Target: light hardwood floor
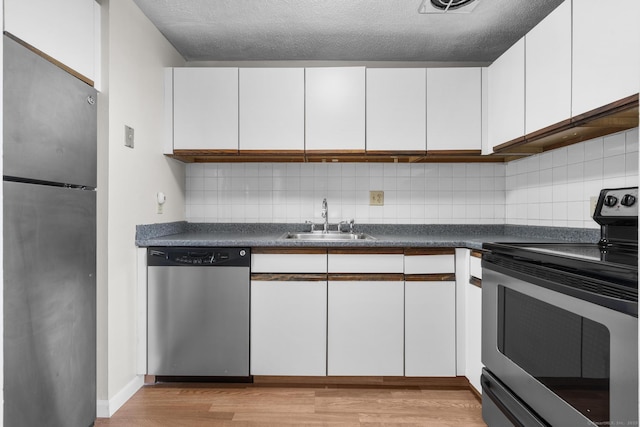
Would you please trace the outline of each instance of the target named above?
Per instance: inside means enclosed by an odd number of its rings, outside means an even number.
[[[317,383],[296,384],[261,380],[253,384],[199,384],[171,383],[148,385],[141,389],[110,419],[97,419],[95,427],[166,426],[182,426],[275,427],[279,426],[418,427],[486,427],[481,416],[481,405],[476,395],[467,388],[465,379],[450,379],[443,381],[416,381],[399,384],[393,380],[371,381],[358,384],[325,384]]]

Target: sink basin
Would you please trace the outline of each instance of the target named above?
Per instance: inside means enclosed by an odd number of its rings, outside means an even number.
[[[375,240],[375,238],[365,233],[353,233],[330,231],[325,233],[321,231],[315,231],[311,232],[300,232],[296,233],[288,232],[283,235],[280,239],[295,240],[322,241],[368,240]]]

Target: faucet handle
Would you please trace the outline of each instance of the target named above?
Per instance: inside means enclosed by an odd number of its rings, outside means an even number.
[[[348,220],[340,221],[338,224],[338,232],[341,232],[342,230],[342,226],[345,225],[349,225],[350,233],[353,233],[354,223],[355,223],[354,219],[352,219]]]
[[[310,225],[311,226],[311,230],[309,231],[314,232],[315,230],[315,223],[311,222],[313,221],[306,220],[305,223],[306,224]]]

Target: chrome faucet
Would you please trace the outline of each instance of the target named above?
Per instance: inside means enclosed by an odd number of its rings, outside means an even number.
[[[328,231],[328,206],[326,198],[324,198],[322,204],[322,218],[324,218],[324,224],[323,233],[327,233]]]

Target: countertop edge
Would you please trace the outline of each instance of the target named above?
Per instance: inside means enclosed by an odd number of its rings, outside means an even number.
[[[281,247],[285,248],[306,247],[328,248],[335,247],[454,247],[474,249],[481,249],[484,242],[563,242],[592,243],[598,241],[600,233],[599,229],[587,229],[533,226],[470,224],[455,224],[447,225],[425,224],[416,225],[402,224],[385,225],[379,224],[358,224],[357,232],[364,232],[374,236],[375,240],[319,241],[299,241],[282,239],[282,235],[289,231],[299,232],[307,229],[309,225],[299,224],[207,223],[189,223],[180,221],[171,223],[143,225],[137,226],[135,244],[139,247],[164,246],[208,247]]]

